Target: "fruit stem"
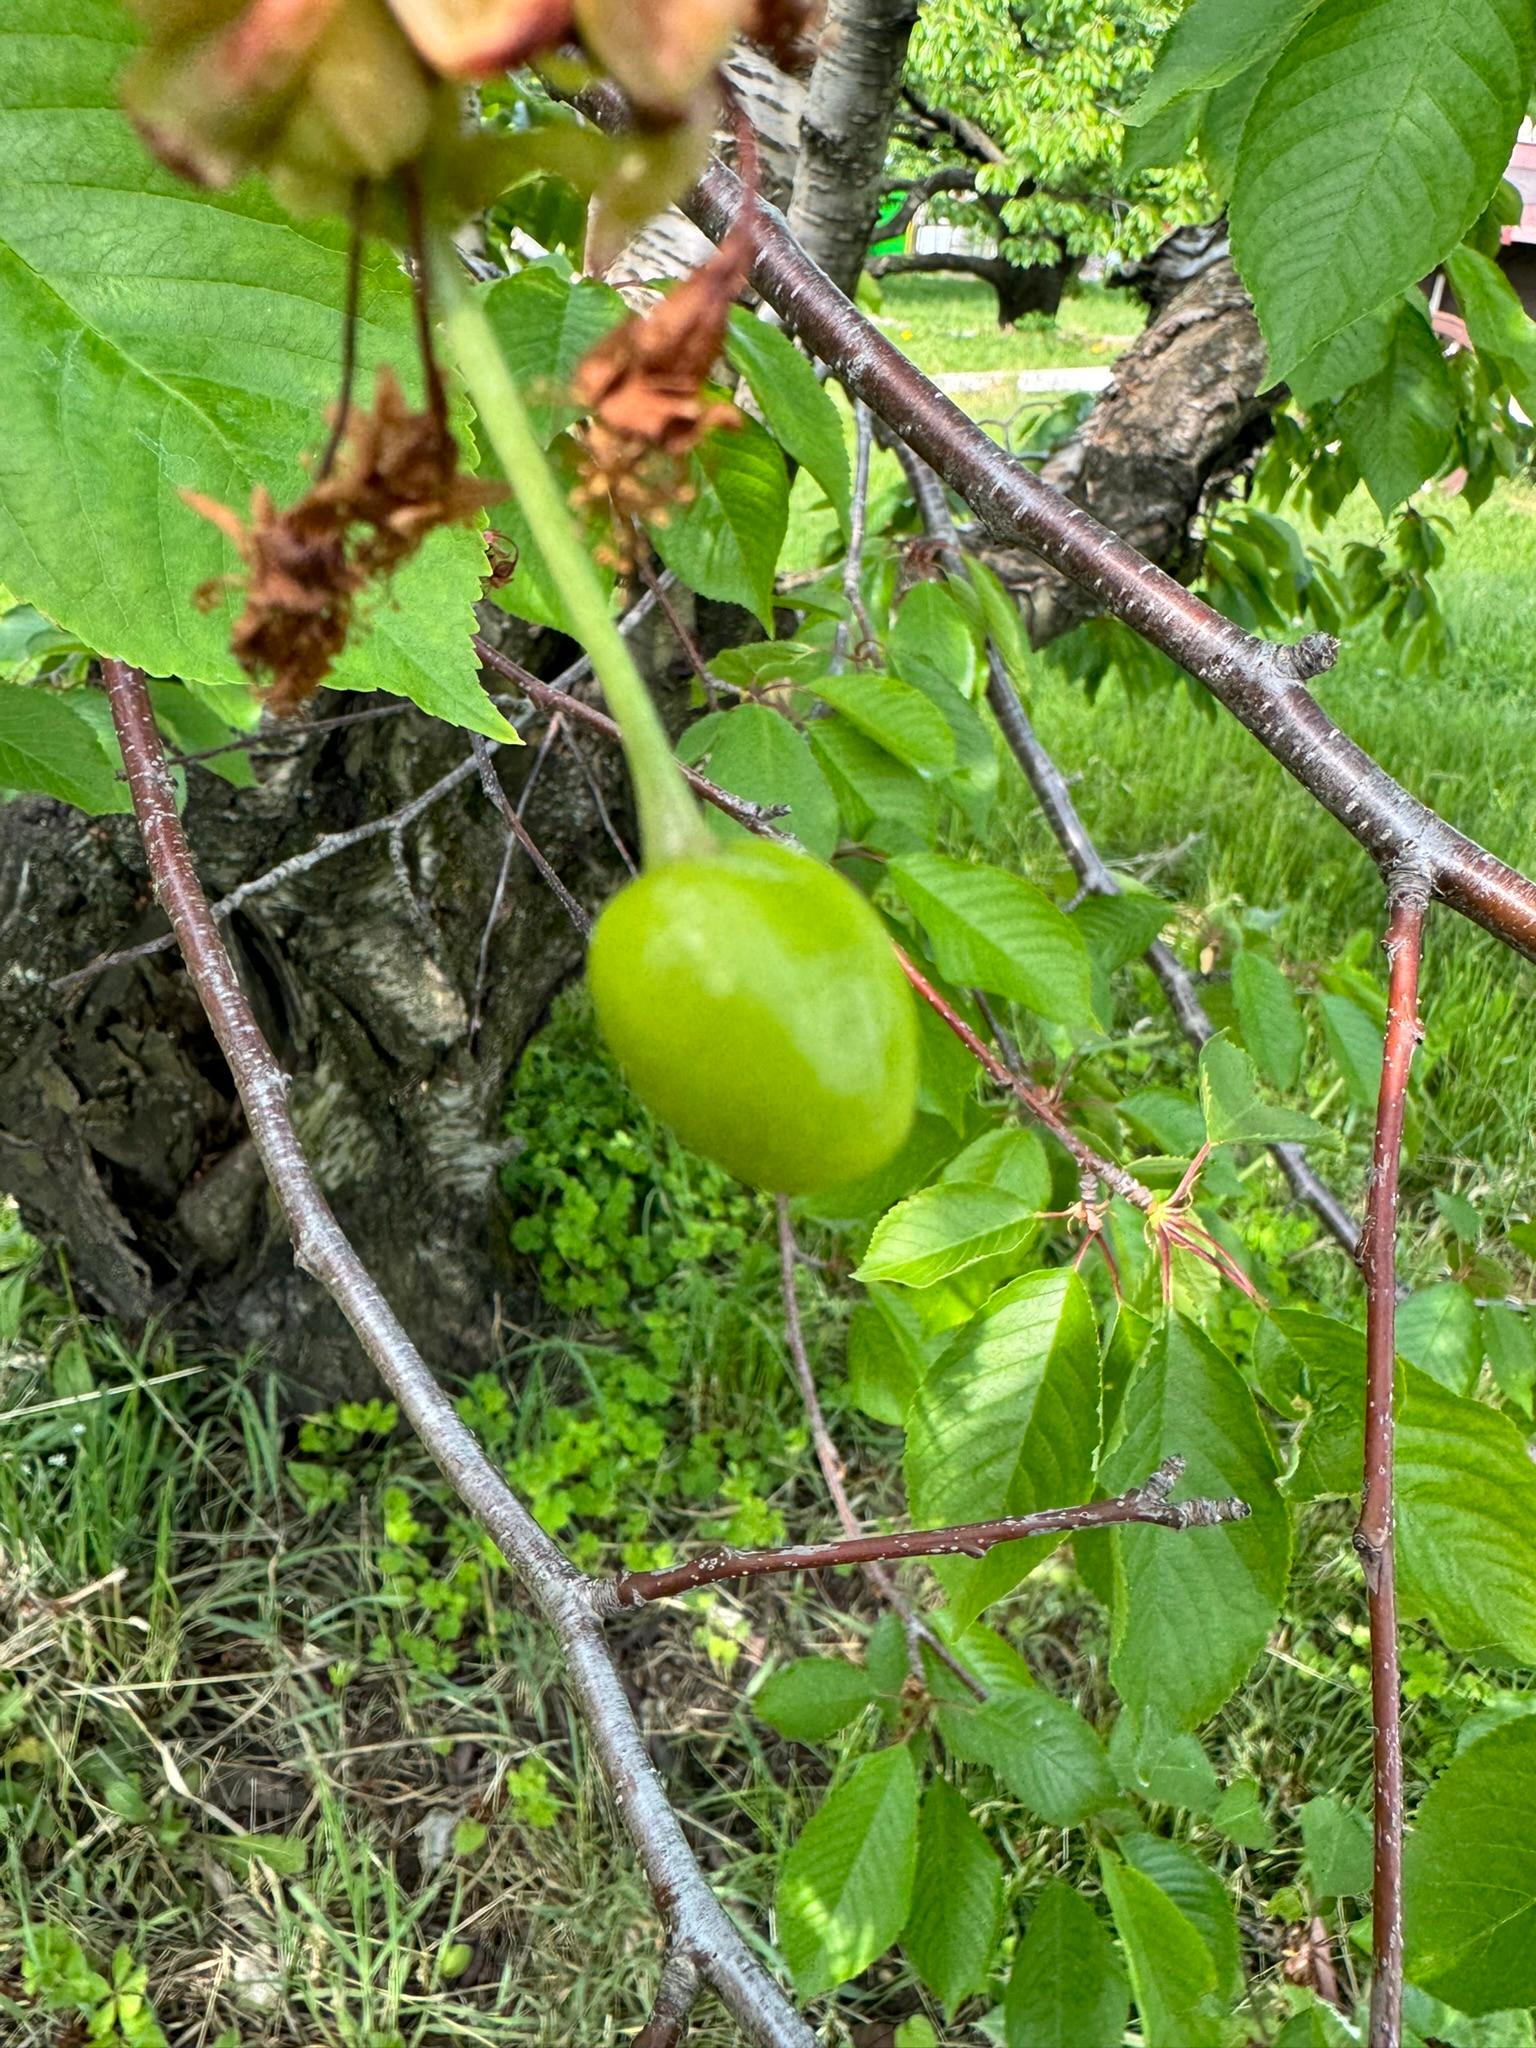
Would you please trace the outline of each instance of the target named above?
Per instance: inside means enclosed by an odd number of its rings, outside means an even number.
[[[618,724],[634,784],[643,858],[652,865],[714,844],[687,789],[651,696],[610,613],[607,598],[590,562],[479,298],[466,288],[451,240],[440,234],[432,243],[431,268],[441,322],[449,347],[537,545],[558,588],[576,638],[586,653]]]

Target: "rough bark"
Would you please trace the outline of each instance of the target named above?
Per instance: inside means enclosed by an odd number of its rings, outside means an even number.
[[[1117,362],[1114,379],[1077,432],[1052,453],[1041,475],[1156,563],[1176,575],[1194,567],[1191,530],[1203,498],[1215,479],[1239,466],[1268,433],[1269,404],[1258,395],[1266,377],[1266,356],[1251,302],[1227,257],[1204,266],[1174,293],[1134,346]],[[1023,549],[982,545],[980,551],[1018,598],[1037,646],[1070,629],[1096,609],[1089,591],[1059,576]]]
[[[864,262],[878,207],[890,131],[900,93],[907,45],[917,14],[917,0],[832,0],[819,54],[808,89],[800,127],[800,152],[788,214],[791,228],[806,251],[845,290],[852,293]]]
[[[515,1058],[582,957],[572,924],[521,853],[514,858],[487,956],[478,1032],[469,1033],[483,936],[507,833],[473,774],[409,828],[400,872],[383,836],[338,854],[235,912],[225,927],[249,996],[292,1081],[292,1106],[326,1194],[436,1367],[453,1374],[482,1362],[510,1272],[496,1198],[504,1093]],[[135,1326],[153,1314],[231,1348],[259,1345],[270,1364],[314,1395],[329,1398],[368,1382],[355,1342],[320,1287],[297,1270],[225,1070],[175,953],[158,953],[60,993],[49,985],[97,956],[163,932],[131,819],[95,820],[40,798],[0,805],[0,1188],[15,1194],[29,1229],[67,1247],[72,1280],[85,1298]],[[466,756],[468,736],[412,712],[313,736],[281,734],[253,789],[236,791],[196,766],[188,771],[187,824],[200,873],[215,897],[334,833],[394,811]],[[581,901],[600,902],[618,869],[586,776],[622,811],[622,779],[614,751],[586,743],[583,766],[560,745],[549,750],[525,815],[532,834]],[[502,749],[496,764],[515,799],[538,750]],[[327,712],[378,701],[327,699]]]

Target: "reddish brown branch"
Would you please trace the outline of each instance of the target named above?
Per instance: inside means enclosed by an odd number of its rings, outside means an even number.
[[[1178,1530],[1214,1526],[1248,1517],[1249,1504],[1234,1498],[1171,1502],[1170,1494],[1183,1470],[1183,1459],[1170,1457],[1144,1483],[1113,1499],[931,1530],[864,1536],[817,1544],[748,1550],[720,1549],[675,1566],[622,1574],[599,1590],[599,1610],[612,1613],[720,1581],[927,1556],[983,1556],[999,1544],[1045,1535],[1057,1535],[1129,1523],[1147,1523]]]
[[[994,640],[985,642],[988,666],[987,698],[1004,738],[1032,791],[1043,816],[1081,886],[1099,896],[1121,894],[1119,881],[1102,856],[1077,809],[1065,776],[1039,739]],[[1334,1192],[1309,1165],[1301,1145],[1279,1141],[1268,1147],[1298,1199],[1310,1208],[1341,1247],[1353,1258],[1358,1236],[1358,1224]],[[927,464],[898,441],[896,448],[924,526],[937,542],[946,576],[963,577],[966,569],[941,482]],[[1214,1033],[1214,1027],[1188,971],[1167,944],[1155,939],[1143,955],[1187,1041],[1198,1050]]]
[[[1409,864],[1428,874],[1432,894],[1528,957],[1536,958],[1536,883],[1470,840],[1409,793],[1339,728],[1305,685],[1332,665],[1337,647],[1329,635],[1313,634],[1294,647],[1267,643],[1233,624],[1009,455],[905,358],[806,255],[775,208],[758,199],[748,227],[753,250],[750,283],[827,367],[966,501],[992,539],[1025,545],[1200,681],[1383,867]],[[722,162],[712,161],[685,202],[685,211],[717,243],[737,225],[744,208],[740,181]],[[627,112],[616,92],[603,88],[583,96],[583,105],[607,126],[622,126]]]
[[[325,1201],[297,1137],[287,1102],[287,1084],[245,997],[192,863],[143,676],[125,664],[107,659],[102,671],[154,886],[237,1088],[260,1159],[290,1229],[297,1263],[329,1291],[415,1431],[454,1490],[512,1564],[562,1648],[569,1687],[587,1727],[592,1748],[676,1945],[694,1957],[747,2039],[762,2048],[814,2048],[813,2036],[751,1953],[706,1884],[653,1766],[599,1625],[598,1612],[612,1609],[607,1590],[582,1574],[548,1538],[488,1458],[413,1345]]]
[[[692,1956],[682,1949],[670,1948],[665,1956],[654,2000],[648,2020],[632,2043],[632,2048],[677,2048],[687,2031],[689,2019],[700,1988],[700,1972]]]
[[[1390,966],[1389,1003],[1366,1220],[1359,1257],[1367,1294],[1367,1382],[1363,1502],[1353,1542],[1362,1563],[1368,1594],[1372,1690],[1374,1843],[1373,1948],[1370,2048],[1397,2048],[1401,2037],[1403,1784],[1400,1718],[1400,1677],[1393,1530],[1396,1249],[1400,1159],[1409,1072],[1422,1032],[1418,1014],[1418,988],[1429,878],[1419,871],[1401,871],[1391,877],[1389,921],[1385,944]]]

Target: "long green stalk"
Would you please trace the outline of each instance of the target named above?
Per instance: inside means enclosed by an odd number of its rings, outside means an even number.
[[[477,298],[465,286],[453,247],[444,239],[434,245],[432,284],[446,339],[488,436],[560,594],[576,637],[588,656],[620,729],[635,789],[643,853],[649,863],[672,859],[712,843],[684,783],[650,694],[611,616],[607,597],[586,553],[491,326]]]

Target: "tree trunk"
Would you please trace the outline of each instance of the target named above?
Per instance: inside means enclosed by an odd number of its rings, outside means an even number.
[[[788,222],[804,248],[844,291],[852,294],[866,257],[877,212],[890,130],[901,89],[906,50],[917,13],[917,0],[831,0],[821,46],[808,88],[800,129],[800,146]]]
[[[944,274],[973,277],[987,284],[996,294],[998,326],[1011,329],[1024,316],[1037,313],[1053,319],[1075,266],[1069,258],[1050,265],[1017,266],[1003,257],[957,252],[924,251],[878,259],[870,265],[871,274],[877,277],[922,274]]]
[[[1266,354],[1250,301],[1228,258],[1223,256],[1205,265],[1177,291],[1115,368],[1115,377],[1080,428],[1045,463],[1041,475],[1172,574],[1189,574],[1196,562],[1190,536],[1204,496],[1215,480],[1241,466],[1269,432],[1269,401],[1258,396],[1267,376]],[[1025,550],[981,545],[979,551],[1017,596],[1037,646],[1073,628],[1096,609],[1089,591],[1056,575]]]
[[[512,1064],[583,956],[575,929],[521,852],[512,857],[481,980],[480,955],[508,835],[473,773],[406,830],[397,862],[384,835],[343,851],[246,903],[225,925],[246,988],[292,1084],[295,1113],[325,1193],[433,1366],[452,1375],[484,1362],[509,1270],[496,1199],[503,1097]],[[220,1056],[174,950],[111,968],[69,991],[50,986],[99,954],[164,932],[131,819],[91,820],[63,805],[29,797],[0,807],[0,1186],[16,1195],[29,1230],[68,1249],[72,1283],[90,1301],[136,1327],[155,1314],[225,1348],[259,1345],[272,1366],[321,1399],[372,1384],[354,1340],[320,1288],[297,1270]],[[318,838],[389,814],[466,758],[467,735],[411,712],[307,737],[301,725],[278,732],[253,789],[235,790],[196,766],[188,771],[187,827],[201,874],[213,897],[312,847]],[[583,902],[599,903],[620,870],[592,791],[623,816],[622,771],[614,749],[578,738],[581,760],[557,743],[541,765],[526,815],[532,835]],[[514,801],[538,755],[535,747],[502,750],[495,763]],[[325,697],[316,716],[381,701]]]

